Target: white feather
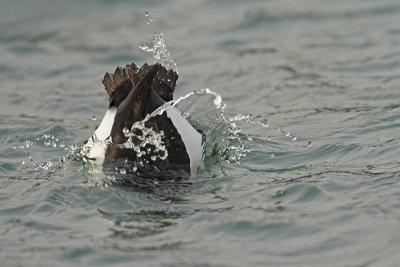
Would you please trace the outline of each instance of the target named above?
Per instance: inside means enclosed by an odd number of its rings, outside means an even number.
[[[115,116],[118,108],[111,108],[106,111],[104,118],[87,143],[84,148],[85,150],[85,147],[90,150],[87,154],[89,158],[94,158],[99,165],[104,161],[105,153],[107,146],[105,141],[110,135],[114,121]]]
[[[187,120],[182,117],[178,109],[170,105],[166,110],[167,115],[172,121],[179,134],[180,134],[186,148],[186,150],[189,156],[190,162],[191,174],[196,173],[197,169],[201,164],[203,148],[202,145],[202,135],[196,130],[193,127]]]
[[[109,136],[113,125],[115,116],[117,111],[117,108],[114,107],[107,110],[103,119],[101,123],[95,131],[94,133],[96,136],[98,140],[102,140],[102,141],[106,140]]]

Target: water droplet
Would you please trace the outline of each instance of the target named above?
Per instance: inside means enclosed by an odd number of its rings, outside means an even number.
[[[31,142],[33,141],[27,140],[26,139],[25,144],[27,148],[33,145],[35,143]]]
[[[123,128],[123,132],[125,136],[126,137],[130,137],[131,135],[131,134],[130,130],[126,127]]]
[[[52,148],[53,146],[54,148],[57,146],[56,142],[53,142],[52,144]]]
[[[96,121],[97,120],[96,116],[93,115],[92,118],[93,121]]]
[[[152,24],[153,26],[154,31],[153,32],[153,36],[150,36],[148,43],[143,45],[139,46],[139,48],[146,52],[151,52],[156,61],[164,65],[167,69],[169,68],[173,68],[177,73],[177,67],[176,63],[171,57],[170,53],[167,48],[165,42],[165,40],[163,34],[159,32],[155,29],[154,22],[153,18],[148,14],[150,13],[144,13],[147,18],[147,24]]]
[[[273,197],[276,197],[284,195],[285,191],[283,190],[278,190],[273,193]]]
[[[308,141],[307,145],[309,149],[312,145],[312,142],[310,141]]]
[[[18,147],[14,145],[13,148],[14,149],[16,149]]]
[[[53,135],[51,135],[51,139],[54,139],[56,137]]]
[[[121,173],[119,174],[125,175],[126,173],[126,169],[124,168],[120,168],[119,172]]]
[[[25,161],[23,160],[21,163],[21,165],[25,165]]]
[[[271,158],[274,158],[275,156],[274,152],[273,154],[272,152],[270,155]]]
[[[221,107],[222,99],[223,98],[219,95],[216,95],[216,96],[213,102],[214,104],[217,108]]]
[[[294,135],[291,139],[292,141],[296,141],[297,139],[296,135],[295,137]]]
[[[151,156],[151,160],[154,161],[156,161],[157,157],[155,156]]]
[[[47,146],[50,146],[51,142],[47,140],[45,142],[44,140],[44,144]]]
[[[133,172],[136,172],[137,171],[137,167],[135,166],[132,168]]]

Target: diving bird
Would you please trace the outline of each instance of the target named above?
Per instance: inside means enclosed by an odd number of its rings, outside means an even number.
[[[180,111],[173,104],[173,96],[178,74],[172,70],[168,70],[159,63],[151,65],[146,63],[140,67],[133,63],[124,67],[117,67],[114,73],[106,73],[102,81],[109,98],[108,108],[103,119],[90,138],[81,147],[82,154],[89,160],[93,160],[95,165],[102,166],[103,172],[108,173],[113,172],[119,166],[124,165],[124,180],[134,179],[134,177],[163,179],[180,178],[187,178],[194,174],[201,163],[203,155],[204,134],[201,130],[197,130],[182,116]]]

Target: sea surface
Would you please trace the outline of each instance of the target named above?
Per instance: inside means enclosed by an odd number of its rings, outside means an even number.
[[[0,266],[400,266],[400,2],[395,0],[336,0],[261,0],[257,1],[221,0],[135,0],[68,0],[0,0]],[[179,74],[175,98],[206,88],[215,94],[196,94],[182,101],[181,108],[195,124],[208,134],[203,168],[185,183],[155,184],[147,189],[109,184],[103,173],[95,173],[89,165],[75,158],[81,143],[89,137],[104,115],[109,100],[101,82],[105,72],[113,72],[117,65],[153,63],[157,60],[176,64]],[[167,60],[150,50],[156,46],[168,56]]]

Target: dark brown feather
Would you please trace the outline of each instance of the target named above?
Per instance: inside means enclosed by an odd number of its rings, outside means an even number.
[[[122,84],[127,82],[127,80],[131,82],[133,86],[139,81],[141,77],[142,76],[138,74],[139,69],[136,64],[132,63],[129,65],[127,65],[123,68],[119,66],[116,68],[113,74],[107,72],[104,77],[102,81],[103,84],[108,95],[111,96],[112,92]]]

